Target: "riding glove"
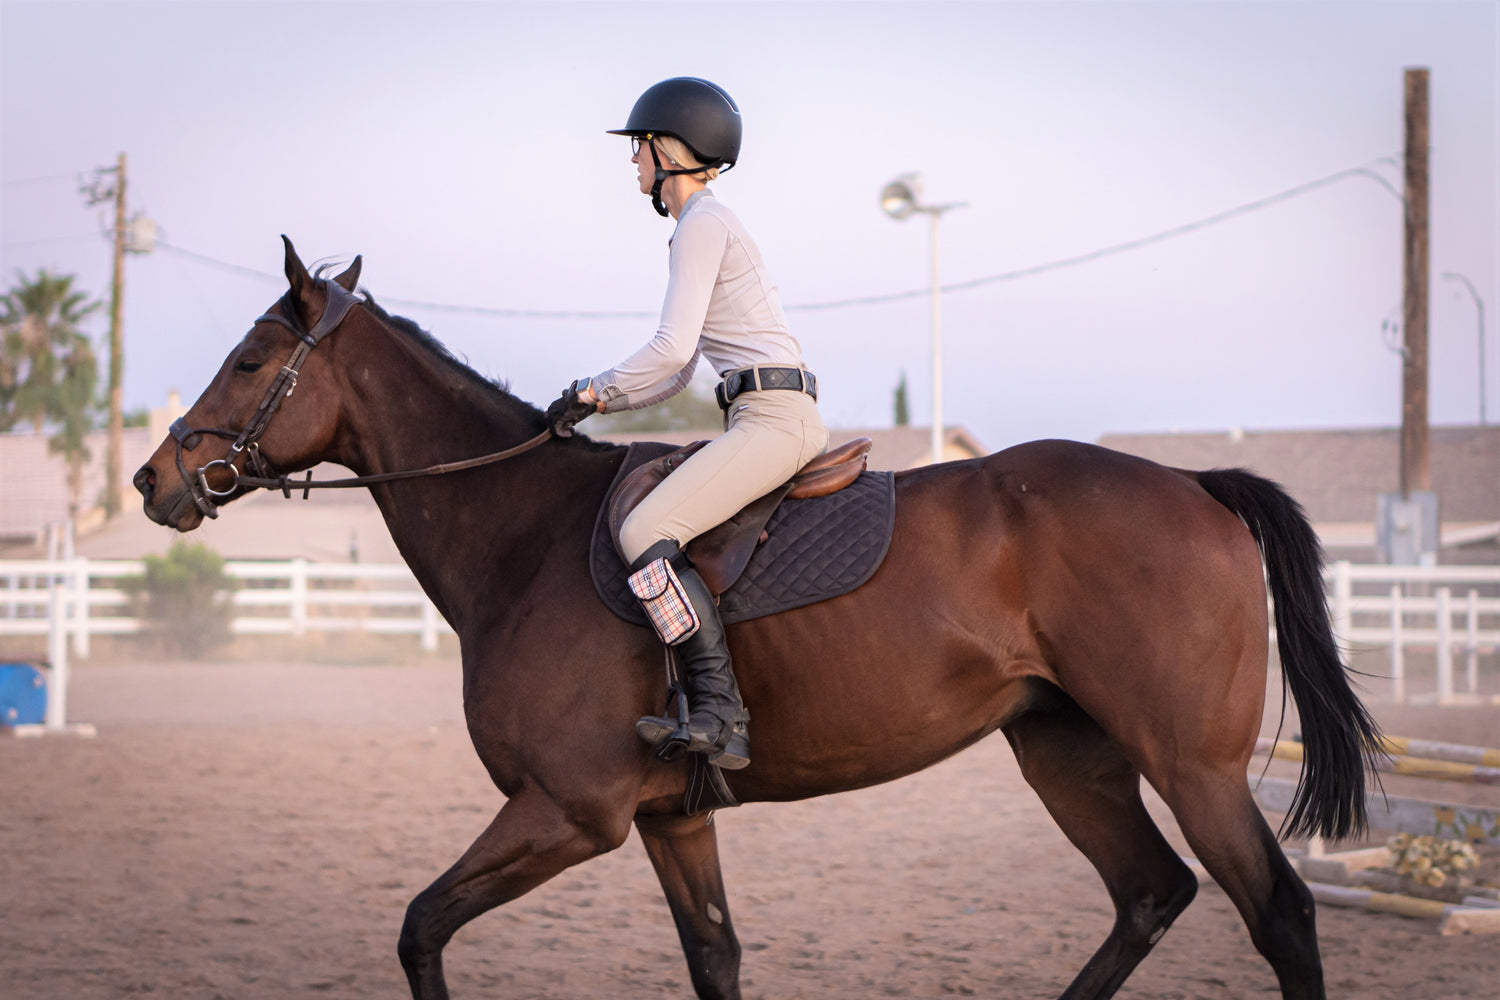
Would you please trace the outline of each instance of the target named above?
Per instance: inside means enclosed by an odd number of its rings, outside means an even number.
[[[571,386],[564,390],[560,397],[548,406],[545,417],[554,434],[559,437],[568,437],[573,435],[573,427],[581,420],[597,412],[597,404],[579,400],[575,387]]]

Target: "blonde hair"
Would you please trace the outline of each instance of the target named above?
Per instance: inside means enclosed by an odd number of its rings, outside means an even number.
[[[685,143],[673,136],[654,136],[655,141],[662,153],[682,168],[689,169],[703,166]],[[714,181],[720,174],[719,167],[705,167],[700,171],[694,171],[695,175],[699,173],[704,181]]]

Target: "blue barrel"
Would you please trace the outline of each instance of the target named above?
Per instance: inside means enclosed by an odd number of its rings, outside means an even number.
[[[13,726],[25,724],[40,724],[44,722],[47,702],[46,680],[42,673],[30,664],[18,663],[2,663],[0,667],[0,726]]]

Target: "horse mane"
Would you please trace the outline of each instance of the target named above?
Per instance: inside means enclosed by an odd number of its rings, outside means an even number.
[[[379,305],[369,290],[361,287],[360,291],[364,296],[364,305],[375,317],[392,329],[413,341],[447,368],[486,390],[519,403],[540,414],[535,406],[511,394],[508,382],[483,376],[450,350],[436,337],[409,318],[389,313]]]
[[[508,381],[483,376],[452,351],[435,336],[407,317],[388,313],[378,302],[367,288],[360,286],[358,290],[363,297],[363,306],[376,318],[390,329],[413,342],[445,368],[481,390],[486,395],[500,405],[519,408],[530,420],[541,421],[543,410],[511,393]],[[592,441],[586,435],[578,434],[572,440],[607,449],[617,447],[603,442]],[[313,276],[320,278],[335,266],[336,262],[326,262],[317,266]]]

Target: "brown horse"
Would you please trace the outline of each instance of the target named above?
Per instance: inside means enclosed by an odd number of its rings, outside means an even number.
[[[1242,471],[1185,472],[1085,444],[1042,440],[982,458],[899,473],[895,535],[884,564],[867,584],[844,597],[730,627],[731,652],[754,723],[754,765],[726,777],[740,801],[792,800],[874,785],[926,768],[1000,728],[1056,823],[1097,868],[1117,909],[1112,931],[1063,996],[1111,996],[1195,895],[1197,881],[1151,820],[1139,794],[1143,776],[1170,806],[1195,854],[1233,900],[1288,999],[1325,996],[1311,899],[1250,796],[1246,770],[1261,720],[1268,660],[1267,579],[1272,593],[1284,676],[1300,712],[1308,765],[1288,829],[1342,838],[1363,827],[1365,759],[1376,730],[1345,679],[1327,619],[1316,539],[1297,505],[1278,486]],[[409,905],[397,949],[416,999],[446,997],[441,951],[460,926],[591,857],[617,848],[636,825],[668,899],[698,997],[737,998],[740,951],[729,915],[712,824],[681,813],[687,765],[659,762],[633,732],[635,718],[660,709],[662,651],[655,634],[611,615],[590,585],[587,556],[592,524],[625,449],[578,437],[548,440],[502,462],[452,475],[381,482],[370,489],[405,560],[462,642],[464,710],[475,750],[508,801],[468,851]],[[288,472],[330,460],[369,476],[476,457],[544,434],[542,413],[471,371],[413,324],[352,296],[360,261],[331,281],[311,276],[287,243],[288,293],[254,324],[177,428],[135,477],[148,517],[187,532],[241,491],[224,463]]]

